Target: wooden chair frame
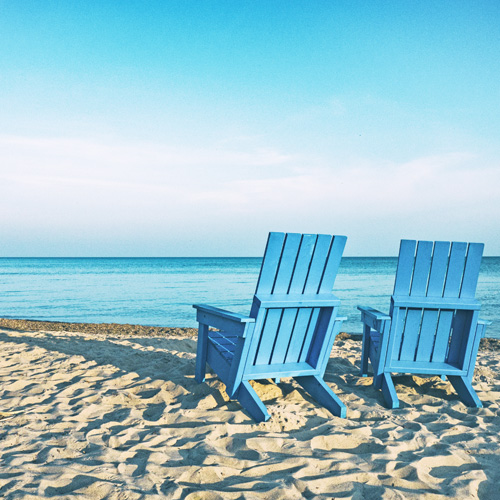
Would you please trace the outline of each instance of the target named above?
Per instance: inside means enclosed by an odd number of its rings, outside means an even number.
[[[204,382],[207,362],[225,384],[229,397],[236,398],[257,422],[269,420],[270,416],[266,408],[250,384],[249,380],[272,379],[277,381],[284,377],[294,377],[299,384],[334,415],[345,417],[346,407],[322,379],[334,341],[344,319],[336,316],[341,301],[333,295],[332,290],[346,241],[344,236],[317,235],[290,233],[270,233],[250,314],[246,316],[205,305],[195,305],[199,326],[195,377],[198,382]]]
[[[471,384],[480,340],[484,335],[486,327],[490,322],[479,320],[480,303],[475,299],[475,294],[484,245],[476,243],[402,240],[400,249],[394,289],[388,315],[366,306],[358,306],[364,326],[361,365],[361,376],[368,376],[368,360],[372,364],[374,375],[374,387],[382,389],[385,401],[390,408],[399,408],[399,403],[391,373],[406,373],[447,377],[464,403],[472,407],[483,407]]]

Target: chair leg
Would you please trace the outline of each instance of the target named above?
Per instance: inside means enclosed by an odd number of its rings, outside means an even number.
[[[462,402],[467,406],[471,407],[482,408],[483,406],[471,384],[470,380],[466,377],[462,376],[449,376],[448,374],[448,379],[454,388]]]
[[[256,422],[267,421],[270,417],[265,406],[247,380],[241,382],[235,394],[235,396],[243,407]]]
[[[374,373],[373,382],[373,386],[377,389],[381,389],[382,387],[383,377],[383,373],[376,375]]]
[[[195,376],[195,380],[199,383],[203,382],[205,379],[206,364],[207,356],[208,330],[208,326],[200,323],[198,329],[197,350],[196,361]]]
[[[314,376],[298,376],[294,378],[315,400],[330,411],[335,416],[342,418],[346,418],[346,407],[338,397],[320,377]]]
[[[361,368],[360,373],[361,377],[368,377],[368,363],[370,348],[371,337],[370,336],[370,326],[364,325],[362,344]]]
[[[397,396],[392,378],[390,373],[383,373],[381,377],[382,377],[382,391],[385,401],[389,408],[394,409],[399,408],[399,400]]]

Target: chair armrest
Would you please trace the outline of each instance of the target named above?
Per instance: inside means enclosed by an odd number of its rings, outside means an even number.
[[[213,315],[233,321],[238,322],[255,322],[255,319],[236,313],[222,309],[203,304],[197,304],[192,306],[199,312],[202,312]]]
[[[492,324],[492,321],[488,320],[483,320],[479,319],[478,322],[478,324],[485,325],[483,326],[488,326]]]
[[[247,324],[255,323],[255,318],[251,318],[246,316],[203,304],[193,305],[193,306],[197,311],[197,321],[201,324],[214,327],[223,331],[228,330],[240,336],[245,336],[247,330],[246,328]]]
[[[487,326],[492,324],[492,321],[478,319],[477,326],[478,330],[479,328],[481,338],[483,338],[485,337],[486,329]]]
[[[367,325],[381,333],[384,331],[385,322],[389,321],[390,322],[392,318],[388,315],[370,307],[364,306],[358,306],[357,309],[361,311],[361,321]]]

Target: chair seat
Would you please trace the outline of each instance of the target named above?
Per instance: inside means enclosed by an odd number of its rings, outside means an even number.
[[[236,348],[236,344],[238,337],[225,332],[220,331],[216,331],[210,330],[208,333],[208,340],[214,347],[223,357],[230,364],[234,356],[234,352]]]

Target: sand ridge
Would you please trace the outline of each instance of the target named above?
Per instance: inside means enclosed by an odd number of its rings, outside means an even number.
[[[192,335],[160,336],[132,336],[44,330],[33,332],[0,329],[0,498],[191,499],[400,498],[498,498],[497,485],[500,480],[499,355],[494,351],[480,351],[474,385],[485,408],[471,410],[460,403],[449,383],[433,378],[402,376],[395,378],[402,408],[390,411],[383,406],[382,394],[371,386],[371,378],[359,378],[360,343],[344,337],[336,340],[324,379],[348,406],[347,420],[335,418],[310,398],[292,379],[284,379],[278,387],[271,380],[252,383],[273,417],[267,423],[255,424],[236,402],[228,399],[222,383],[209,371],[206,383],[197,384],[194,379],[196,340]]]

